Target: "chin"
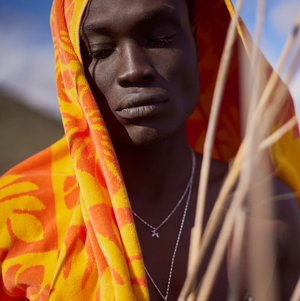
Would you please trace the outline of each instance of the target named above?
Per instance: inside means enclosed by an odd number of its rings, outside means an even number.
[[[178,132],[176,130],[171,132],[169,131],[163,131],[152,127],[142,126],[138,126],[134,125],[136,126],[130,126],[132,127],[125,129],[127,130],[126,137],[124,135],[116,137],[114,137],[113,142],[118,144],[120,145],[121,144],[131,146],[144,147],[149,146],[153,146],[168,139],[169,138],[176,132]]]
[[[152,119],[143,120],[139,119],[134,123],[123,125],[120,122],[118,127],[108,127],[112,141],[120,146],[123,144],[125,146],[135,146],[139,147],[148,146],[153,146],[160,143],[172,138],[182,133],[186,133],[185,125],[187,117],[190,115],[188,111],[184,112],[186,113],[176,118],[160,118],[159,120],[155,119],[151,120]]]
[[[162,132],[154,128],[142,126],[135,126],[132,130],[131,132],[129,129],[128,133],[131,145],[140,146],[138,147],[149,146],[154,145],[165,140],[170,136],[166,133],[162,133]]]

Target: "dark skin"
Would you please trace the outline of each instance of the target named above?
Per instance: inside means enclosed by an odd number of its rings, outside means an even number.
[[[151,225],[159,225],[176,205],[186,187],[191,171],[191,153],[186,139],[185,122],[196,106],[199,92],[199,82],[197,65],[198,57],[196,38],[196,24],[189,20],[185,0],[90,0],[82,21],[80,35],[82,42],[82,57],[87,77],[112,139],[118,158],[133,210]],[[172,257],[185,205],[185,200],[168,221],[159,231],[160,238],[151,237],[151,230],[137,219],[136,224],[146,267],[160,289],[165,294]],[[278,268],[283,276],[281,290],[282,300],[287,300],[296,282],[300,268],[298,256],[290,254],[291,244],[295,254],[300,254],[299,240],[294,237],[300,237],[300,214],[295,208],[295,199],[284,202],[276,202],[277,213],[272,223],[273,228],[287,228],[287,237],[278,237],[282,247],[278,256]],[[186,275],[190,231],[193,226],[202,156],[196,153],[196,170],[189,207],[176,257],[168,300],[177,300]],[[228,169],[227,164],[212,160],[204,221],[206,223]],[[228,275],[230,275],[230,267],[225,258],[211,300],[224,300],[228,290]],[[275,180],[276,193],[280,194],[290,190],[281,181]],[[160,295],[149,281],[149,289],[151,300],[161,300]],[[241,283],[241,296],[246,289]],[[200,280],[204,272],[203,268],[198,276]],[[211,255],[213,244],[207,253]],[[209,260],[208,254],[205,263]],[[230,251],[228,257],[230,262]]]

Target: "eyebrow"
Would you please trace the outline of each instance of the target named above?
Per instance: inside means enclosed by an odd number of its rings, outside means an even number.
[[[160,18],[172,19],[180,17],[179,12],[175,9],[168,6],[164,6],[157,9],[149,12],[142,16],[142,18],[138,21],[136,25],[139,26],[143,25],[143,24],[152,22]],[[110,33],[109,27],[104,24],[96,23],[87,24],[81,23],[80,28],[81,30],[85,30],[99,32],[104,33],[102,34]]]
[[[141,24],[147,23],[162,17],[178,17],[179,19],[179,14],[177,10],[168,6],[164,6],[156,10],[154,10],[146,14],[138,21],[138,25],[143,25]]]

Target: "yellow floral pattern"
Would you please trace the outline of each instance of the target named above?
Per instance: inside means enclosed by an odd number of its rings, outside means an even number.
[[[0,300],[33,300],[37,301],[52,300],[59,301],[63,300],[142,301],[149,300],[146,275],[139,243],[126,190],[113,146],[101,115],[85,77],[80,54],[79,27],[88,0],[54,0],[50,18],[55,52],[57,88],[57,94],[66,135],[50,147],[13,168],[0,179],[0,256],[1,270]],[[201,85],[201,91],[197,107],[187,122],[187,130],[190,146],[201,153],[206,132],[215,80],[228,24],[233,10],[229,0],[197,0],[196,19],[199,25],[198,39],[200,55],[199,70]],[[231,64],[217,131],[213,154],[216,159],[227,161],[236,153],[240,143],[238,50],[236,45]],[[295,190],[300,190],[300,144],[299,133],[296,127],[284,137],[270,150],[275,166],[280,166],[280,175]],[[274,121],[274,130],[295,114],[292,101],[289,95],[280,115]],[[252,40],[241,20],[239,30],[247,54],[251,52]],[[266,76],[265,82],[270,74],[270,66],[262,56]]]

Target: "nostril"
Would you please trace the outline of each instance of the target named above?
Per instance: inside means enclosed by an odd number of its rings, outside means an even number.
[[[142,80],[145,81],[151,81],[154,77],[150,75],[146,75],[148,76],[144,76]]]
[[[123,82],[122,80],[120,84],[124,86],[126,85],[126,86],[131,84],[129,80],[123,80]]]

